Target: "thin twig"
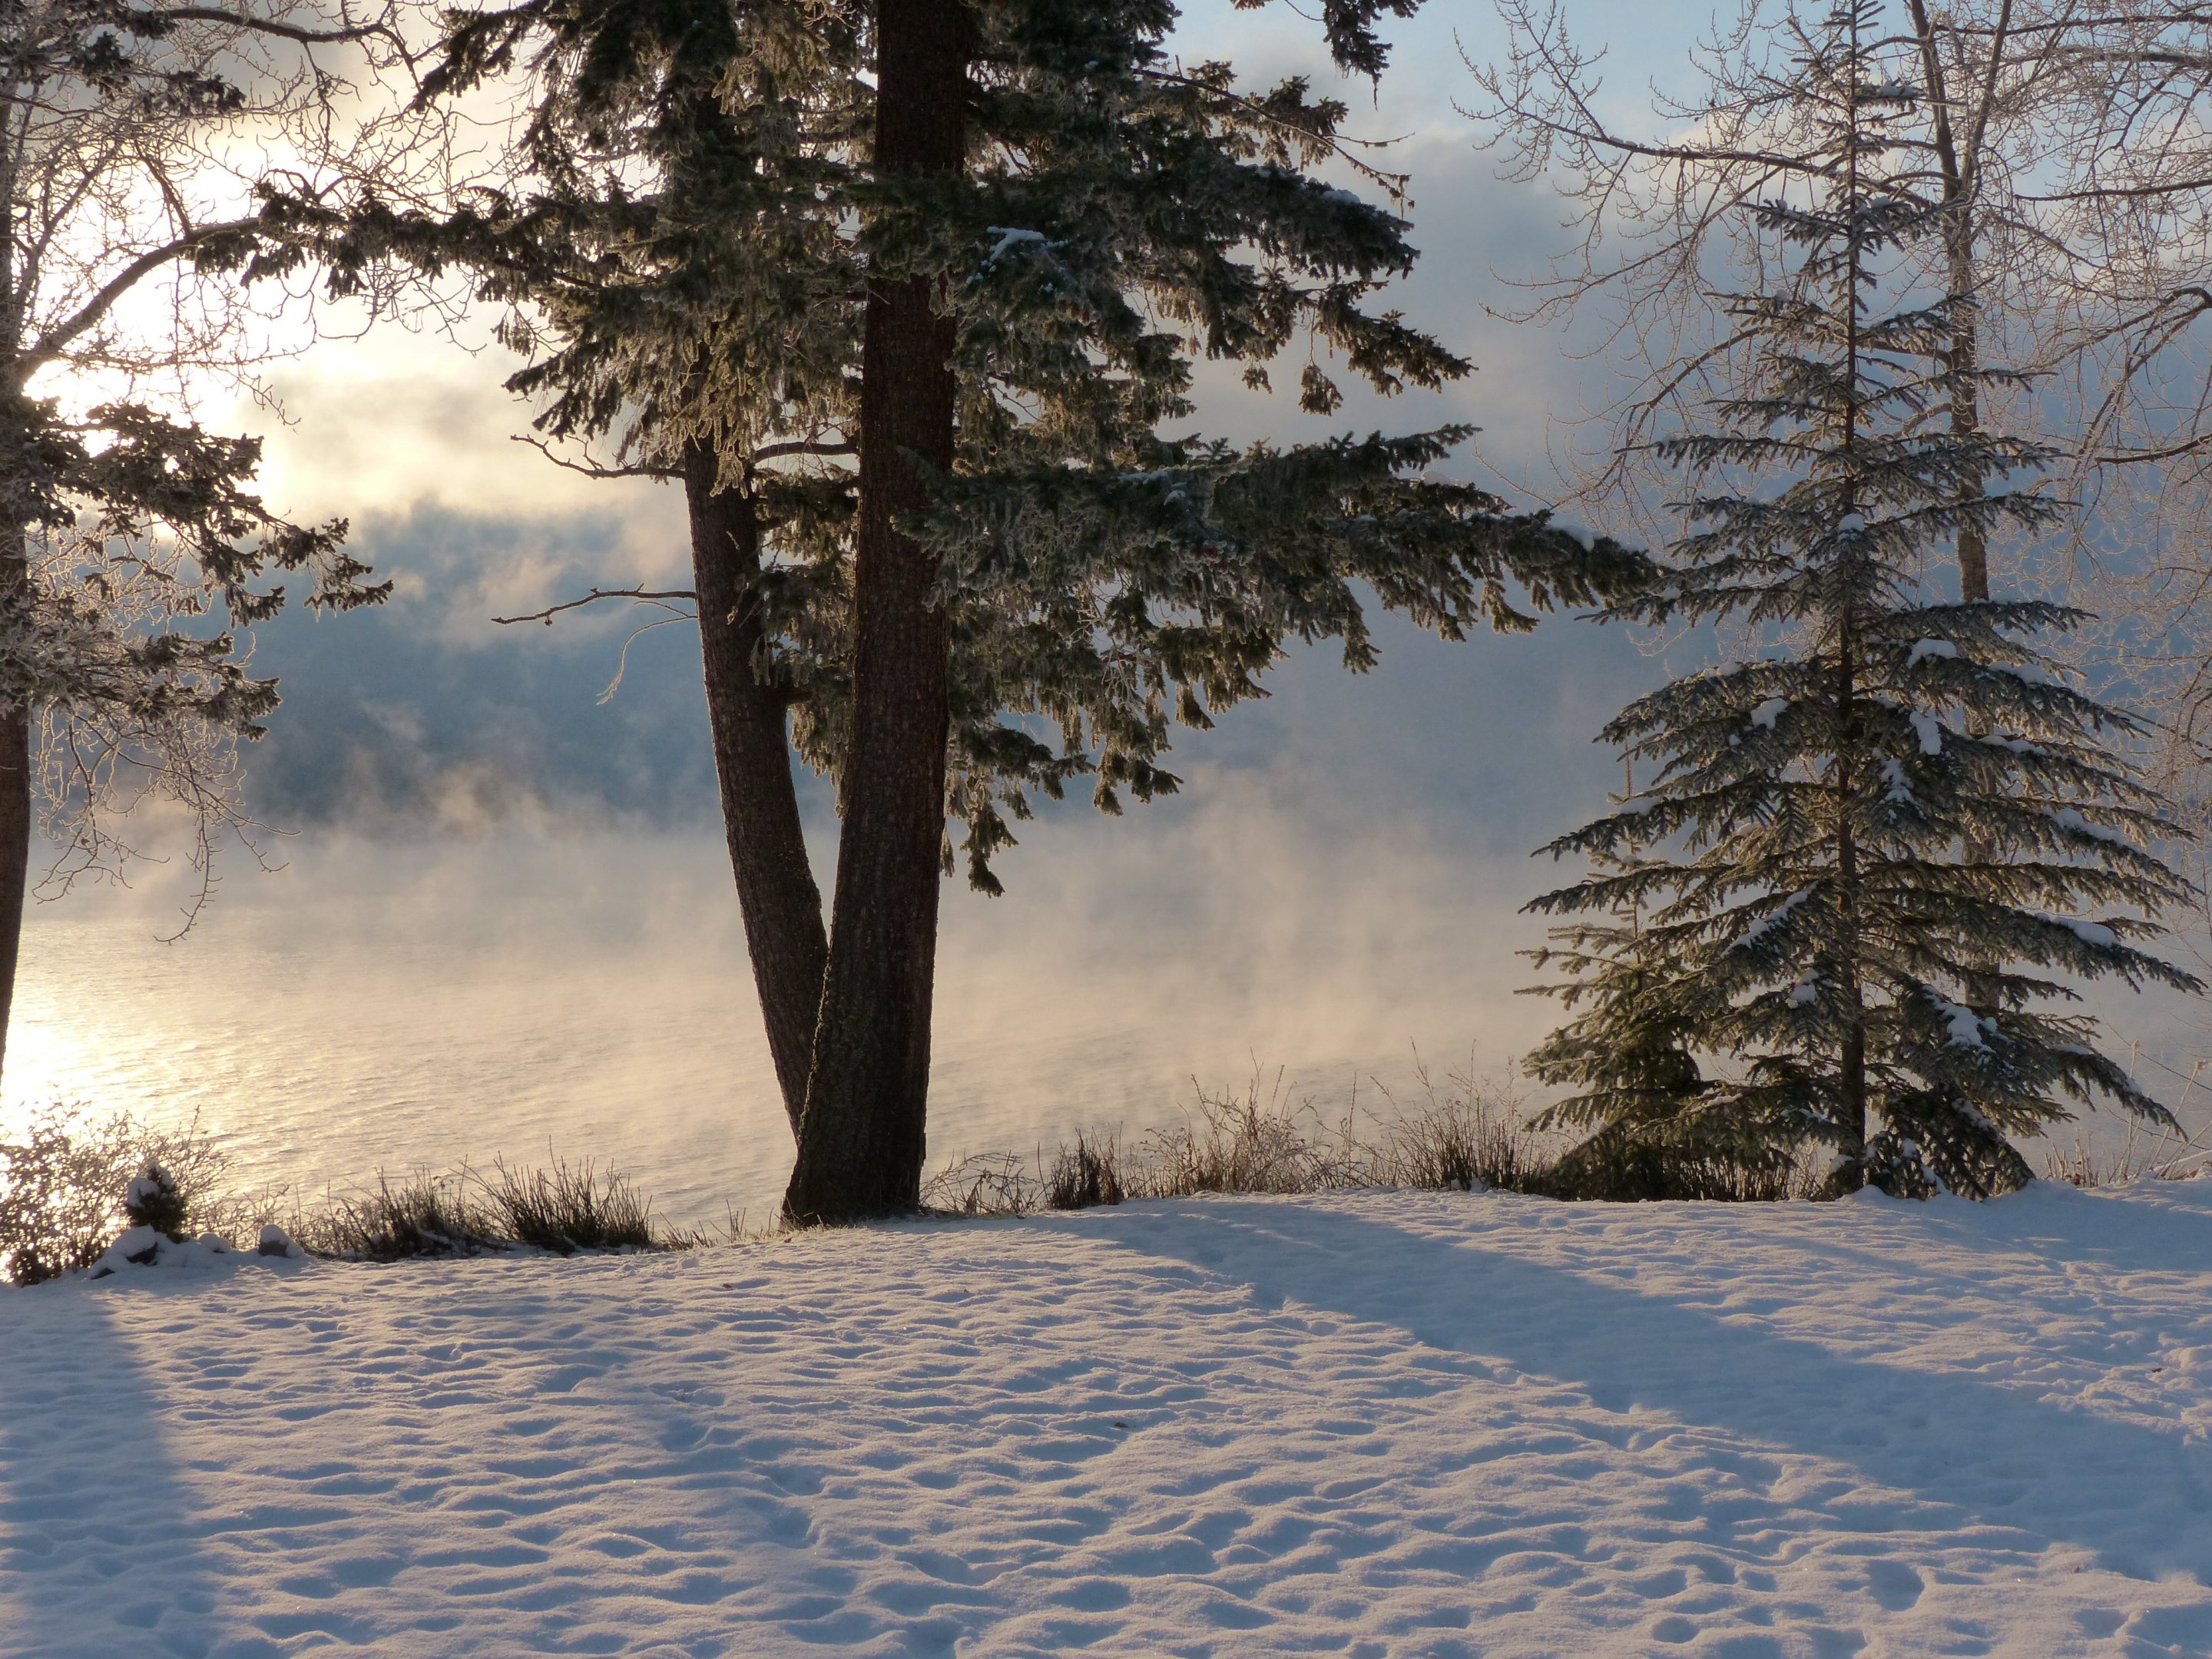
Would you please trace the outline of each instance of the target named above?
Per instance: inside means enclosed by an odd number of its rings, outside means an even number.
[[[512,441],[526,444],[538,450],[547,459],[562,468],[597,479],[612,479],[631,477],[648,477],[659,479],[674,479],[683,476],[677,469],[641,465],[610,467],[586,462],[580,462],[562,456],[544,440],[530,434],[512,434]]]
[[[538,612],[512,617],[495,617],[490,619],[499,626],[539,621],[550,627],[554,615],[603,600],[624,599],[640,603],[664,603],[672,601],[697,601],[695,590],[645,590],[641,586],[628,590],[603,590],[593,587],[580,598],[554,605]]]

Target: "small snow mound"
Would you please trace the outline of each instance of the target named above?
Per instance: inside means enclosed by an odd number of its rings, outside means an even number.
[[[1938,997],[1931,997],[1932,1003],[1949,1025],[1948,1042],[1953,1047],[1984,1048],[1984,1031],[1993,1027],[1993,1024],[1970,1008]]]
[[[1925,713],[1913,711],[1909,714],[1908,718],[1917,735],[1920,753],[1928,756],[1937,756],[1942,752],[1943,727],[1939,719]]]
[[[1553,515],[1546,520],[1547,527],[1563,533],[1576,542],[1585,551],[1595,551],[1597,540],[1597,535],[1587,526],[1576,520]]]
[[[2115,844],[2127,844],[2124,836],[2102,826],[2092,823],[2076,809],[2069,806],[2059,809],[2049,814],[2051,822],[2059,828],[2100,841]]]
[[[140,1225],[127,1230],[113,1242],[88,1271],[88,1278],[97,1281],[135,1269],[205,1270],[233,1262],[238,1257],[228,1242],[213,1232],[184,1241],[173,1240],[152,1227]]]
[[[1915,642],[1909,653],[1906,665],[1909,668],[1928,659],[1956,659],[1959,654],[1957,647],[1950,641],[1938,639],[1923,639]]]
[[[1789,700],[1783,698],[1769,698],[1759,704],[1750,713],[1749,720],[1753,726],[1771,730],[1774,728],[1778,719],[1790,706]]]
[[[280,1224],[270,1223],[264,1225],[259,1233],[256,1252],[260,1256],[301,1260],[306,1253]]]

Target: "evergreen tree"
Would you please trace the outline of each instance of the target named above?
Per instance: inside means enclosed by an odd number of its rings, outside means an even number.
[[[1819,1142],[1836,1151],[1836,1186],[1990,1195],[2029,1176],[2008,1135],[2033,1133],[2100,1097],[2153,1123],[2168,1115],[2094,1045],[2094,1021],[2062,1009],[2085,979],[2202,988],[2144,948],[2160,909],[2191,895],[2149,848],[2171,826],[2113,749],[2139,726],[2050,673],[2037,641],[2076,623],[2079,613],[2042,602],[1931,599],[1923,574],[1961,535],[2039,521],[2050,509],[2030,489],[2040,450],[1937,418],[1996,372],[1942,355],[1971,294],[1881,295],[1917,240],[1940,234],[1939,212],[1896,185],[1917,157],[1891,131],[1919,95],[1870,46],[1875,0],[1843,0],[1803,41],[1795,97],[1828,138],[1820,187],[1757,207],[1751,228],[1789,251],[1784,284],[1727,301],[1745,357],[1738,393],[1713,408],[1714,427],[1663,441],[1692,489],[1664,580],[1612,613],[1651,623],[1733,621],[1765,648],[1638,698],[1601,735],[1656,770],[1649,789],[1546,850],[1587,858],[1594,872],[1530,907],[1577,916],[1536,958],[1571,975],[1550,987],[1576,1013],[1529,1060],[1538,1078],[1573,1090],[1552,1116],[1669,1156],[1773,1165]]]
[[[1326,412],[1340,398],[1322,363],[1332,351],[1378,389],[1441,386],[1467,365],[1372,299],[1413,257],[1402,217],[1313,175],[1358,155],[1339,132],[1346,111],[1298,80],[1248,94],[1226,64],[1179,65],[1164,49],[1173,5],[1024,0],[985,7],[530,0],[459,24],[443,84],[459,88],[520,64],[536,77],[525,176],[456,214],[435,203],[272,204],[272,213],[349,274],[391,257],[466,264],[529,319],[536,362],[517,380],[559,434],[623,433],[647,464],[672,472],[685,443],[708,447],[720,493],[744,495],[761,556],[740,584],[762,621],[748,672],[775,686],[800,755],[836,775],[843,829],[825,969],[754,959],[764,1003],[820,1012],[799,1044],[804,1089],[784,1079],[801,1146],[789,1212],[824,1220],[913,1207],[921,1167],[936,908],[950,814],[963,821],[969,879],[994,889],[991,861],[1033,800],[1090,775],[1103,809],[1175,788],[1163,762],[1174,722],[1201,726],[1247,696],[1290,640],[1337,639],[1354,669],[1373,661],[1362,590],[1453,637],[1478,624],[1525,628],[1536,608],[1622,592],[1645,564],[1427,473],[1465,430],[1244,449],[1162,429],[1188,419],[1193,358],[1237,361],[1264,386],[1267,362],[1305,337],[1320,348],[1298,377],[1301,404]],[[1374,4],[1344,4],[1324,20],[1340,64],[1379,70]],[[747,917],[772,890],[818,904],[804,866],[746,881],[751,852],[732,826]],[[781,745],[743,763],[765,791],[791,787]]]

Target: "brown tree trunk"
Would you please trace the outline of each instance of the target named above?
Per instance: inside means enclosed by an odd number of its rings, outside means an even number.
[[[0,1069],[3,1069],[18,963],[21,926],[27,897],[33,818],[29,708],[0,709]],[[24,533],[20,526],[9,526],[0,546],[0,617],[21,616],[27,603],[28,575]]]
[[[758,584],[761,571],[759,526],[753,500],[740,489],[718,489],[719,459],[708,446],[694,442],[684,452],[684,482],[689,508],[705,686],[724,824],[757,990],[781,1096],[795,1138],[803,1112],[828,951],[821,901],[805,846],[787,742],[787,696],[768,670]]]
[[[853,713],[829,960],[798,1158],[784,1202],[787,1218],[804,1224],[847,1221],[916,1208],[923,1161],[933,973],[944,829],[949,635],[945,617],[928,601],[936,573],[934,556],[893,528],[896,516],[927,504],[927,486],[913,458],[949,471],[954,454],[956,331],[925,278],[875,278],[868,284],[863,346]],[[958,175],[963,167],[969,18],[953,0],[880,0],[875,165],[883,177]]]
[[[1863,1187],[1869,1124],[1864,984],[1859,971],[1860,927],[1858,910],[1860,870],[1852,819],[1856,780],[1846,757],[1837,775],[1838,909],[1844,948],[1838,954],[1843,990],[1852,1012],[1844,1039],[1838,1069],[1843,1108],[1841,1152],[1849,1162],[1839,1183],[1844,1191]],[[1840,749],[1848,757],[1856,740],[1855,636],[1847,620],[1843,634],[1838,673]]]

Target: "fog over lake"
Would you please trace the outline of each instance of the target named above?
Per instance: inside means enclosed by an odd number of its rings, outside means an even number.
[[[188,937],[165,945],[161,884],[48,907],[33,918],[7,1081],[7,1116],[52,1099],[205,1125],[229,1139],[250,1180],[288,1182],[304,1193],[422,1166],[587,1155],[632,1171],[676,1213],[700,1220],[771,1205],[790,1158],[720,844],[708,833],[576,833],[411,842],[327,839],[288,847],[291,866],[271,877],[240,873]],[[1147,838],[1130,824],[1075,828],[1083,852],[1039,863],[1005,900],[949,889],[933,1085],[932,1155],[1034,1146],[1085,1127],[1142,1128],[1188,1109],[1193,1084],[1242,1088],[1255,1064],[1335,1111],[1370,1074],[1407,1087],[1416,1048],[1437,1072],[1498,1066],[1542,1011],[1510,994],[1522,970],[1506,947],[1530,930],[1431,847],[1395,845],[1387,823],[1363,840],[1324,840],[1255,782]]]
[[[270,499],[300,516],[349,515],[355,547],[398,585],[389,605],[322,622],[289,613],[258,631],[255,665],[282,678],[285,703],[248,756],[253,808],[287,830],[274,875],[232,857],[216,902],[173,945],[179,869],[141,866],[131,890],[85,890],[29,917],[0,1123],[55,1100],[205,1126],[229,1141],[249,1179],[288,1182],[303,1194],[423,1166],[589,1156],[630,1171],[678,1218],[767,1217],[790,1161],[718,828],[694,632],[666,627],[631,642],[618,695],[601,700],[634,618],[603,607],[547,629],[492,624],[590,587],[688,581],[682,503],[672,491],[563,473],[509,440],[528,418],[498,387],[512,363],[483,343],[472,353],[398,329],[325,345],[272,371],[289,425],[242,403],[231,425],[267,432]],[[1518,908],[1568,872],[1528,859],[1532,848],[1601,810],[1620,766],[1589,739],[1628,697],[1709,658],[1711,641],[1653,642],[1557,617],[1532,636],[1446,645],[1385,621],[1378,672],[1349,678],[1326,649],[1299,649],[1268,681],[1273,694],[1176,743],[1184,793],[1107,821],[1079,799],[1045,811],[1003,860],[1004,899],[947,883],[933,1073],[932,1162],[1119,1125],[1133,1133],[1189,1109],[1194,1085],[1240,1090],[1255,1070],[1330,1113],[1414,1086],[1414,1060],[1499,1078],[1557,1016],[1556,1006],[1516,996],[1542,928]],[[1205,371],[1194,427],[1239,440],[1480,424],[1450,470],[1540,501],[1565,418],[1604,402],[1607,358],[1572,356],[1559,333],[1497,316],[1560,240],[1556,201],[1497,178],[1449,104],[1469,87],[1454,44],[1490,52],[1492,18],[1432,5],[1401,33],[1395,76],[1353,110],[1363,131],[1401,133],[1422,263],[1401,288],[1406,312],[1480,366],[1465,383],[1385,403],[1356,391],[1326,420]],[[2143,1082],[2200,1120],[2206,1096],[2183,1083],[2203,1046],[2194,1006],[2102,995],[2118,1045],[2143,1044]],[[1643,72],[1678,60],[1677,21],[1659,9],[1600,4],[1589,15],[1625,52],[1610,96],[1650,119]],[[1193,53],[1236,48],[1254,77],[1315,65],[1305,25],[1256,34],[1252,15],[1212,4],[1185,25]],[[804,794],[826,887],[836,827],[817,784]]]
[[[538,829],[462,838],[368,840],[313,832],[284,847],[290,865],[272,876],[239,871],[190,935],[164,945],[175,895],[161,878],[40,908],[31,920],[2,1117],[13,1127],[35,1105],[58,1100],[175,1124],[195,1116],[228,1143],[246,1182],[288,1182],[302,1198],[420,1168],[586,1156],[632,1172],[672,1217],[701,1223],[770,1213],[789,1166],[790,1140],[776,1097],[722,847],[712,832]],[[1416,1054],[1437,1079],[1468,1068],[1494,1084],[1553,1016],[1553,1006],[1513,994],[1529,970],[1512,952],[1541,934],[1516,908],[1547,866],[1471,859],[1414,811],[1338,811],[1312,780],[1288,772],[1215,775],[1205,805],[1109,823],[1073,817],[1043,828],[1002,900],[948,885],[933,1083],[931,1158],[1047,1146],[1081,1128],[1138,1132],[1187,1113],[1194,1086],[1240,1091],[1253,1075],[1334,1118],[1352,1105],[1388,1112],[1383,1091],[1417,1091]],[[2197,1012],[2168,999],[2109,999],[2116,1034],[2185,1071],[2200,1046]],[[2150,1070],[2145,1079],[2201,1124],[2206,1098]]]

